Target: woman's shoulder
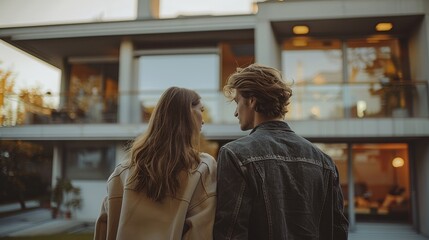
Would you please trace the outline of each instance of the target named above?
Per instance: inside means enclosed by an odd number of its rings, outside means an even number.
[[[214,160],[214,157],[207,153],[201,152],[200,155],[200,167],[203,164],[208,166],[210,168],[216,168],[216,164],[217,165],[215,158]]]
[[[200,158],[201,160],[196,172],[198,172],[198,178],[201,183],[204,187],[206,193],[214,194],[216,190],[217,168],[217,164],[214,158],[210,155],[206,153],[200,153]]]
[[[111,174],[108,180],[108,182],[115,178],[128,173],[128,172],[130,168],[129,164],[126,162],[122,162],[117,165]]]
[[[200,163],[196,170],[196,172],[198,172],[201,174],[202,178],[208,180],[214,177],[216,177],[217,165],[217,164],[214,158],[210,155],[206,153],[200,153]]]

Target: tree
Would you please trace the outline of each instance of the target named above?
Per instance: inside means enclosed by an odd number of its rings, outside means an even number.
[[[13,202],[17,201],[21,204],[21,208],[25,209],[25,200],[37,198],[48,194],[50,183],[50,176],[43,176],[43,172],[50,172],[51,160],[52,158],[42,145],[23,141],[11,141],[1,140],[0,143],[0,198],[2,202]]]
[[[37,116],[40,118],[44,116],[45,118],[49,118],[51,114],[52,107],[45,103],[44,99],[44,95],[39,87],[34,87],[27,89],[21,89],[19,95],[19,104],[17,109],[17,113],[16,124],[26,124],[26,115],[32,115]],[[39,122],[41,119],[31,119],[30,122]]]
[[[10,70],[4,70],[0,68],[0,126],[10,125],[14,122],[13,115],[10,114],[13,112],[13,106],[9,100],[7,99],[8,97],[13,95],[13,91],[15,86],[15,78]]]
[[[11,126],[25,124],[27,121],[32,122],[37,122],[41,118],[45,117],[45,120],[51,116],[52,107],[44,101],[45,94],[43,94],[41,89],[39,86],[20,89],[19,94],[15,93],[15,82],[16,84],[15,76],[12,71],[0,69],[0,126]]]
[[[10,141],[0,140],[0,202],[20,202],[22,209],[26,208],[25,204],[25,200],[45,195],[49,195],[47,192],[50,185],[50,177],[43,176],[43,172],[50,174],[50,171],[46,171],[51,165],[52,156],[48,156],[53,152],[47,152],[42,145],[35,144],[30,142],[20,141]],[[11,126],[24,123],[27,111],[36,112],[44,114],[50,114],[50,109],[44,106],[43,96],[40,89],[36,87],[27,89],[22,89],[19,95],[15,93],[15,76],[12,71],[0,68],[0,127],[5,126]]]

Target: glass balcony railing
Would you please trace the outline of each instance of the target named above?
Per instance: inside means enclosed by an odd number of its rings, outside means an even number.
[[[343,83],[316,85],[296,84],[292,86],[293,94],[286,116],[286,120],[301,120],[318,119],[322,120],[360,118],[364,119],[371,118],[429,118],[428,82],[413,82],[409,83],[386,84],[364,83]],[[87,96],[81,96],[77,99],[66,95],[58,96],[49,95],[30,98],[24,98],[14,94],[5,95],[0,101],[0,126],[10,126],[40,124],[85,124],[108,123],[118,123],[119,99],[130,98],[128,102],[139,102],[135,106],[139,120],[129,120],[133,123],[140,122],[147,122],[154,107],[162,92],[152,91],[128,94],[124,93],[117,97]],[[238,120],[234,117],[235,103],[229,102],[219,91],[197,91],[201,96],[206,109],[204,118],[207,124],[236,124]],[[55,98],[59,101],[51,101]]]
[[[428,117],[428,82],[420,82],[378,83],[369,82],[345,83],[330,83],[321,85],[297,84],[292,87],[293,91],[293,95],[286,118],[293,120],[318,119],[336,119],[359,118],[424,117]]]

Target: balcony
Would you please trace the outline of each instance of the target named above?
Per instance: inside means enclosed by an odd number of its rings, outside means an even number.
[[[320,120],[342,120],[365,119],[398,118],[429,118],[428,103],[428,82],[409,82],[381,84],[369,83],[334,83],[319,85],[296,84],[292,86],[293,94],[286,118],[289,121]],[[1,109],[2,113],[1,122],[2,127],[28,125],[81,124],[113,124],[118,123],[118,106],[121,98],[131,98],[131,102],[138,102],[139,106],[130,111],[137,116],[128,123],[143,123],[147,122],[161,92],[151,91],[150,92],[128,93],[119,94],[119,97],[113,96],[105,97],[97,95],[83,95],[72,98],[66,95],[56,95],[51,94],[32,96],[5,95]],[[206,124],[236,124],[238,120],[233,116],[235,109],[235,104],[228,102],[223,96],[221,92],[205,91],[199,91],[207,110],[204,115]],[[65,104],[54,103],[63,100]]]
[[[293,95],[287,116],[286,118],[290,120],[306,120],[310,119],[323,120],[358,119],[389,118],[425,118],[429,117],[428,110],[428,82],[398,82],[394,83],[390,82],[382,83],[367,82],[345,83],[332,83],[316,85],[303,83],[293,86]]]

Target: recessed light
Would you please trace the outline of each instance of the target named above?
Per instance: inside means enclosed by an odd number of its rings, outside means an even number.
[[[382,23],[378,23],[375,28],[376,28],[377,31],[389,31],[393,28],[393,24],[388,22],[384,22]]]
[[[404,162],[405,162],[403,158],[399,157],[395,157],[392,161],[392,166],[396,168],[398,168],[404,166]]]
[[[309,32],[309,28],[308,26],[300,25],[296,25],[298,26],[294,26],[293,29],[293,33],[299,35],[308,34]]]

